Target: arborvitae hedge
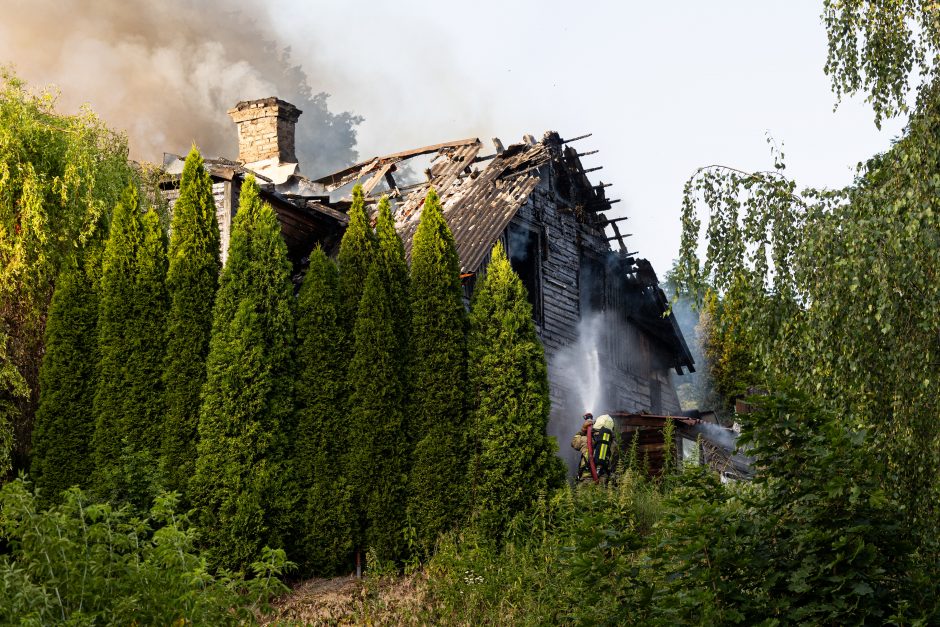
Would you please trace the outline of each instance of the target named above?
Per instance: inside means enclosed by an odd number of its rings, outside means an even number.
[[[376,254],[377,242],[369,223],[369,219],[365,211],[362,187],[357,184],[352,191],[353,201],[348,213],[349,221],[342,239],[338,255],[340,303],[343,324],[351,341],[361,298],[368,273]]]
[[[376,228],[376,257],[383,284],[389,296],[389,303],[392,313],[392,321],[395,334],[399,341],[397,352],[401,360],[401,370],[403,374],[403,380],[407,380],[407,374],[410,362],[411,305],[409,295],[409,270],[405,256],[403,243],[396,230],[388,198],[383,196],[378,205]]]
[[[496,243],[482,283],[477,287],[470,316],[469,354],[470,376],[476,401],[471,430],[475,440],[475,459],[470,471],[475,485],[473,504],[474,516],[490,537],[499,540],[514,515],[528,511],[535,500],[563,481],[564,471],[556,453],[557,445],[546,434],[550,409],[548,377],[543,348],[537,336],[524,286],[512,269],[501,244]]]
[[[294,447],[293,462],[300,500],[298,506],[300,517],[292,559],[300,564],[302,572],[324,576],[348,571],[353,547],[349,519],[351,513],[345,461],[348,449],[361,436],[347,425],[343,391],[346,363],[344,329],[341,323],[338,287],[338,272],[334,262],[318,247],[310,256],[310,263],[299,294],[297,315],[298,373],[296,391],[298,419]]]
[[[167,280],[170,302],[167,330],[167,355],[164,373],[166,415],[162,436],[162,472],[166,487],[185,494],[195,468],[196,448],[201,388],[204,382],[212,323],[212,312],[220,271],[220,239],[211,180],[197,149],[193,147],[186,159],[180,184],[180,195],[173,209]]]
[[[198,459],[189,494],[200,512],[202,538],[215,565],[242,570],[261,554],[263,546],[278,547],[284,545],[284,536],[297,501],[287,458],[293,423],[294,347],[293,289],[290,279],[291,266],[275,212],[261,200],[254,178],[248,177],[242,187],[239,210],[235,217],[227,261],[220,280],[216,301],[199,426]]]
[[[167,266],[166,237],[161,226],[160,217],[156,211],[150,210],[142,218],[144,237],[137,254],[135,325],[129,339],[135,344],[127,362],[128,379],[127,432],[129,437],[136,440],[133,446],[135,451],[146,451],[155,463],[159,461],[161,433],[165,411],[163,392],[161,382],[166,353],[166,324],[169,302],[166,287]]]
[[[74,261],[65,267],[59,276],[49,311],[45,340],[45,353],[40,372],[40,400],[33,433],[31,475],[45,503],[56,500],[63,491],[74,485],[87,488],[94,468],[90,447],[94,428],[93,405],[97,364],[97,334],[98,301],[93,282],[82,264]]]
[[[367,278],[354,333],[355,353],[349,369],[348,384],[351,391],[348,426],[344,433],[346,443],[350,448],[348,472],[352,482],[355,511],[354,528],[358,548],[369,548],[381,560],[387,562],[401,559],[405,552],[404,534],[407,500],[407,475],[410,457],[408,435],[404,430],[404,409],[405,387],[398,369],[400,359],[396,352],[399,342],[392,323],[392,306],[378,264],[374,264]]]
[[[144,501],[148,495],[141,493],[141,485],[149,480],[140,471],[147,468],[153,475],[153,463],[156,459],[158,436],[163,414],[160,380],[165,348],[165,321],[167,302],[165,290],[166,257],[164,237],[155,211],[140,213],[136,188],[129,186],[114,211],[103,260],[98,319],[99,368],[94,404],[95,430],[93,441],[93,456],[95,463],[95,486],[100,496],[122,500]]]
[[[453,237],[444,219],[437,194],[432,189],[427,196],[418,228],[413,241],[411,273],[413,358],[410,420],[414,427],[414,436],[417,441],[410,483],[409,518],[425,551],[431,550],[440,532],[451,527],[464,515],[467,497],[465,430],[465,401],[467,389],[466,356],[466,316],[459,273],[460,267]]]

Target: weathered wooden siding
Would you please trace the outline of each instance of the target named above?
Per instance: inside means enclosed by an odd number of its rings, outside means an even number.
[[[232,191],[233,184],[227,180],[212,183],[212,191],[220,232],[221,256],[223,265],[227,257],[227,251],[230,239],[232,219],[237,205],[237,199],[233,197]],[[163,194],[167,200],[171,214],[179,196],[179,188],[163,190]]]

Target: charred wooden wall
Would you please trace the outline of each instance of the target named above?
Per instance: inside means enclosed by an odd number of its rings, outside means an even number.
[[[519,231],[536,233],[538,246],[522,255],[530,264],[534,253],[537,259],[538,294],[532,297],[538,329],[548,359],[553,417],[573,424],[584,408],[572,406],[577,396],[572,389],[575,384],[567,372],[558,367],[554,356],[577,341],[580,321],[591,313],[588,309],[599,305],[612,327],[599,348],[602,378],[608,407],[594,408],[595,413],[615,411],[666,413],[678,413],[681,407],[672,384],[666,358],[658,354],[659,346],[625,316],[620,298],[627,297],[610,293],[613,281],[600,282],[588,277],[589,270],[582,261],[585,257],[603,261],[612,254],[602,229],[591,227],[577,217],[577,211],[555,188],[552,170],[558,163],[544,165],[539,172],[541,181],[510,223],[502,237],[515,266],[520,264],[520,245],[532,240],[518,237]]]

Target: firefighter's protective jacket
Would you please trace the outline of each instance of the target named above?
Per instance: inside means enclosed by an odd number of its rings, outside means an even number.
[[[571,441],[571,447],[580,452],[580,456],[578,474],[579,481],[592,478],[588,456],[588,438],[586,432],[582,431],[575,434]],[[605,428],[613,430],[614,425],[613,420],[609,415],[601,415],[594,423],[592,428],[598,430]],[[612,447],[612,459],[611,468],[613,469],[616,463],[617,457],[617,447],[615,441]]]

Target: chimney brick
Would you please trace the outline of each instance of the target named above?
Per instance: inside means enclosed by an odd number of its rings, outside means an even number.
[[[237,125],[239,144],[238,161],[248,164],[276,157],[280,163],[296,163],[295,146],[295,125],[299,116],[302,112],[291,104],[275,97],[241,102],[227,112]]]

